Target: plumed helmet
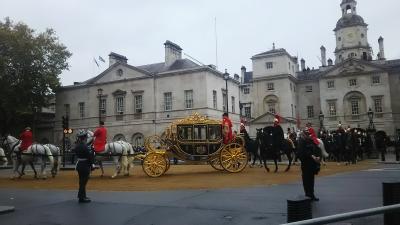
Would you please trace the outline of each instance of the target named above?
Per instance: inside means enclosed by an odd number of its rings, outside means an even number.
[[[80,129],[79,131],[78,129],[77,135],[76,133],[77,138],[86,138],[87,136],[87,131],[82,129]]]

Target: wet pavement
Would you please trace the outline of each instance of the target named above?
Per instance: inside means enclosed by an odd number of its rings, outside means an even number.
[[[76,197],[76,191],[69,191],[10,189],[0,189],[0,205],[16,207],[14,212],[0,214],[0,224],[9,225],[37,225],[41,224],[50,225],[92,224],[105,225],[167,225],[240,224],[280,224],[286,222],[287,200],[303,195],[301,182],[288,184],[249,188],[201,190],[194,190],[138,192],[107,192],[91,191],[87,193],[92,199],[92,203],[78,204]],[[376,164],[378,168],[317,178],[315,188],[320,201],[313,203],[313,218],[317,217],[382,206],[382,182],[400,182],[400,164]],[[383,216],[379,215],[335,224],[350,224],[357,225],[362,224],[377,225],[383,224]]]

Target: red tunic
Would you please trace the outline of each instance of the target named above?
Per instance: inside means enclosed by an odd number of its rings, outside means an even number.
[[[97,128],[95,132],[94,133],[94,141],[93,145],[95,152],[100,152],[104,151],[106,143],[107,135],[107,131],[105,127],[101,126],[102,127]]]
[[[315,132],[313,128],[311,127],[309,127],[308,130],[313,141],[316,145],[319,145],[319,141],[318,140]]]
[[[227,117],[223,117],[222,124],[223,134],[223,143],[226,144],[230,143],[231,142],[233,138],[232,129],[232,124],[231,120]]]
[[[20,147],[20,151],[24,151],[28,149],[28,147],[32,145],[33,143],[33,135],[31,131],[30,130],[26,130],[22,132],[20,136],[20,140],[22,141]]]

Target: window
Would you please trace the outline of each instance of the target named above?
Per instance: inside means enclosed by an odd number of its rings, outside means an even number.
[[[184,91],[185,99],[185,107],[186,109],[190,109],[193,108],[193,90],[186,90]]]
[[[123,74],[123,70],[122,69],[118,69],[117,71],[117,75],[120,76],[124,75]]]
[[[227,97],[226,93],[223,93],[223,97],[222,95],[223,99],[223,111],[226,112],[227,108],[226,104],[227,102]]]
[[[68,104],[64,104],[64,107],[65,115],[69,117],[70,115],[70,105]]]
[[[268,111],[273,114],[277,114],[276,113],[275,103],[269,103],[268,106]]]
[[[359,100],[356,99],[352,99],[351,102],[351,114],[354,115],[359,115]]]
[[[213,108],[216,109],[217,109],[217,91],[213,90]]]
[[[271,62],[266,62],[266,68],[268,69],[272,69],[273,67],[273,63]]]
[[[314,110],[313,106],[307,106],[307,112],[308,118],[313,118],[314,116]]]
[[[350,79],[349,82],[349,86],[357,86],[357,80],[355,79]]]
[[[292,86],[292,83],[290,83],[290,88],[291,92],[293,88]]]
[[[100,101],[100,109],[101,115],[106,115],[106,99],[102,98]]]
[[[289,71],[291,68],[291,64],[292,63],[288,62],[288,67]]]
[[[382,98],[375,98],[374,101],[374,108],[376,113],[381,113],[383,112],[382,103]]]
[[[335,88],[335,82],[333,81],[327,81],[327,87],[330,88]]]
[[[235,98],[233,95],[231,98],[232,111],[231,109],[232,113],[235,113]]]
[[[243,90],[244,95],[245,94],[249,94],[250,90],[248,87],[244,87]]]
[[[270,91],[274,90],[274,83],[267,83],[267,90]]]
[[[251,107],[250,106],[246,106],[245,108],[244,106],[244,111],[245,117],[250,118],[251,118]]]
[[[338,41],[341,41],[341,37],[338,37]]]
[[[312,92],[313,91],[312,86],[306,86],[305,89],[306,87],[306,92]]]
[[[332,101],[328,102],[328,111],[330,116],[336,116],[336,101]]]
[[[141,95],[135,95],[134,98],[134,112],[137,113],[142,113],[143,111],[142,112],[143,106],[143,96]]]
[[[172,109],[172,92],[167,92],[165,93],[164,94],[164,110],[167,111],[171,111]]]
[[[124,110],[124,98],[123,96],[120,96],[116,97],[116,112],[119,114],[123,114]]]
[[[372,84],[379,84],[380,82],[380,76],[373,76],[372,79]]]
[[[85,106],[84,102],[80,102],[79,105],[79,114],[80,118],[84,118],[85,114]]]

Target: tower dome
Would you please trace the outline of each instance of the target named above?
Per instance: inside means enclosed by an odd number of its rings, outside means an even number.
[[[334,30],[334,31],[338,30],[342,28],[356,26],[368,26],[364,21],[364,19],[360,16],[356,14],[346,14],[341,18],[339,19]]]

